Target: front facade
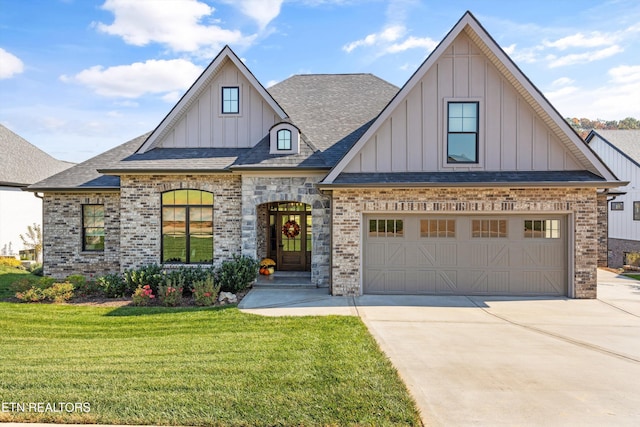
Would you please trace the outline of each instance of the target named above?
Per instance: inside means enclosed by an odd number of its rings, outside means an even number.
[[[277,270],[310,271],[313,285],[330,288],[332,295],[375,293],[490,295],[565,295],[578,298],[596,297],[596,267],[603,257],[597,243],[606,240],[606,192],[621,183],[580,139],[471,15],[467,12],[401,90],[368,74],[294,76],[266,90],[227,46],[155,130],[30,188],[45,195],[45,274],[60,276],[73,273],[103,274],[155,263],[168,267],[187,264],[216,265],[236,254],[275,259]]]
[[[591,131],[586,140],[589,145],[603,160],[620,179],[629,183],[615,190],[609,197],[608,208],[608,267],[619,268],[632,262],[631,254],[640,254],[640,130],[598,130]]]

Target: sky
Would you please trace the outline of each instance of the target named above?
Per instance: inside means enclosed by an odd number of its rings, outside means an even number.
[[[0,0],[0,123],[57,159],[80,162],[154,129],[225,44],[230,46],[266,88],[295,74],[324,73],[371,73],[401,87],[468,9],[564,117],[617,120],[629,117],[640,118],[640,0],[629,0],[218,0]]]

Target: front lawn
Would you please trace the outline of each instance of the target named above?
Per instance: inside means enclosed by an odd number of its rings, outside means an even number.
[[[638,280],[640,280],[640,274],[625,274],[625,276]]]
[[[16,292],[11,289],[11,284],[18,280],[22,278],[32,276],[29,272],[17,268],[0,265],[0,301],[14,296]]]
[[[359,318],[335,316],[290,318],[272,318],[246,314],[233,307],[223,309],[140,307],[105,308],[84,306],[0,303],[0,402],[23,403],[24,413],[15,405],[8,411],[0,411],[0,422],[81,422],[85,423],[238,426],[305,425],[420,425],[418,413],[404,385]]]

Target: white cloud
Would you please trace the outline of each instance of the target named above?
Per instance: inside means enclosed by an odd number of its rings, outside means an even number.
[[[230,3],[238,6],[243,13],[256,21],[261,29],[263,29],[274,19],[280,14],[280,11],[283,0],[237,0]]]
[[[552,42],[548,41],[543,42],[544,46],[556,48],[560,50],[565,50],[569,48],[591,48],[603,46],[609,46],[615,44],[618,38],[615,34],[605,34],[598,32],[592,32],[588,37],[581,33],[578,33],[568,36],[562,38]]]
[[[516,44],[514,43],[510,45],[505,47],[502,47],[503,51],[508,55],[512,55],[514,52],[516,48]]]
[[[552,84],[553,87],[560,87],[569,85],[575,82],[573,79],[566,77],[562,77],[553,81]]]
[[[401,25],[393,25],[395,26],[390,26],[377,33],[373,33],[366,36],[365,38],[351,42],[343,46],[343,50],[350,54],[355,49],[359,47],[379,45],[382,44],[386,44],[394,42],[404,35],[406,31],[405,27]]]
[[[400,43],[396,43],[386,48],[386,52],[391,53],[395,53],[403,51],[414,48],[423,48],[428,51],[432,51],[439,43],[428,37],[418,38],[410,35],[407,39]]]
[[[24,68],[23,62],[16,56],[5,50],[0,47],[0,79],[7,79],[12,77],[23,72]]]
[[[617,83],[623,84],[627,84],[631,82],[635,82],[640,81],[640,65],[630,66],[623,65],[610,69],[608,73],[612,78],[612,82]]]
[[[617,45],[614,45],[603,49],[574,54],[571,54],[560,57],[556,57],[555,55],[548,55],[547,58],[549,61],[549,68],[553,68],[570,65],[587,63],[603,59],[614,55],[623,51],[621,47]]]
[[[204,18],[212,16],[215,8],[196,0],[164,0],[160,3],[153,1],[107,0],[101,8],[114,13],[114,22],[109,25],[100,22],[95,25],[98,30],[105,33],[122,37],[126,43],[137,46],[143,46],[153,42],[163,44],[178,52],[194,52],[206,47],[217,49],[221,48],[224,44],[249,44],[254,37],[244,37],[240,31],[224,29],[217,25],[204,25],[199,22]]]
[[[182,91],[188,88],[202,72],[202,68],[184,59],[176,59],[172,60],[149,60],[143,63],[139,62],[129,65],[115,66],[107,68],[100,66],[95,66],[85,70],[71,77],[64,75],[60,79],[65,82],[76,82],[92,88],[99,95],[110,97],[136,98],[146,94],[169,94],[173,92]]]

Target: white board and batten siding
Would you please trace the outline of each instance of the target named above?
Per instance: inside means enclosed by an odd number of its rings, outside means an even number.
[[[180,116],[176,122],[155,146],[166,148],[250,148],[256,145],[263,137],[269,133],[269,129],[279,120],[277,114],[266,101],[263,97],[244,76],[232,61],[226,61],[197,96],[193,97],[189,106],[185,113]],[[240,91],[240,114],[221,114],[221,94],[223,86],[238,86]]]
[[[609,204],[609,213],[608,217],[609,223],[609,238],[631,240],[636,240],[640,241],[640,221],[633,221],[633,201],[640,202],[640,167],[635,163],[606,142],[597,135],[589,142],[590,147],[594,150],[616,175],[622,181],[629,181],[628,185],[618,188],[627,194],[616,196],[614,202],[623,202],[624,210],[611,210],[611,205]]]
[[[583,168],[558,137],[537,114],[527,101],[463,31],[445,52],[406,96],[345,168],[343,172],[397,172],[476,171],[480,170],[497,171],[544,171],[579,170]],[[447,101],[479,101],[479,164],[447,164],[446,157],[447,119]]]

